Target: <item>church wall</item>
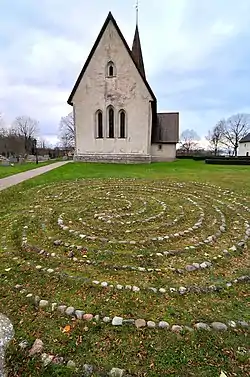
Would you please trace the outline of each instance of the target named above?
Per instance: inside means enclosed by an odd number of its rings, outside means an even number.
[[[121,154],[150,155],[151,149],[151,106],[150,102],[152,99],[145,85],[112,22],[110,22],[88,66],[75,94],[73,99],[76,129],[76,155],[81,155],[98,153],[107,154]],[[111,139],[107,138],[108,127],[107,110],[109,105],[113,106],[115,114],[115,138]],[[118,139],[118,114],[121,109],[124,109],[126,113],[126,139]],[[95,127],[96,117],[96,112],[99,108],[103,113],[104,139],[97,139],[97,128]],[[107,62],[114,61],[116,76],[112,78],[107,76]]]
[[[238,156],[250,156],[250,142],[241,142],[243,143],[239,143],[238,154]]]
[[[176,157],[176,144],[174,143],[168,143],[166,144],[152,144],[151,147],[151,152],[152,158],[151,156],[152,161],[156,162],[165,161],[173,161]]]

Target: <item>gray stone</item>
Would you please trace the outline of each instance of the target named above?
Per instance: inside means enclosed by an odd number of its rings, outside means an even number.
[[[43,349],[44,345],[42,340],[38,339],[36,339],[32,346],[32,347],[29,352],[29,356],[32,356],[38,353],[41,353]]]
[[[66,366],[69,368],[74,369],[76,368],[76,365],[74,361],[70,360],[68,361]]]
[[[4,371],[4,351],[6,347],[14,335],[14,331],[13,326],[10,320],[4,315],[0,313],[0,376],[5,376]]]
[[[200,267],[200,264],[198,263],[193,263],[193,266],[197,269],[201,268]]]
[[[208,324],[200,322],[201,323],[197,323],[193,326],[198,330],[211,330]]]
[[[123,369],[116,368],[112,368],[108,375],[111,377],[121,377],[125,376],[125,370]]]
[[[62,241],[60,240],[55,240],[54,243],[55,246],[60,246],[62,243]]]
[[[93,366],[88,364],[84,364],[83,366],[83,370],[84,376],[86,376],[87,377],[92,375],[94,370]]]
[[[104,323],[107,323],[111,322],[111,318],[109,317],[104,317],[103,320]]]
[[[84,314],[85,313],[81,310],[75,310],[75,315],[77,319],[82,319],[82,318]]]
[[[61,305],[60,306],[59,305],[57,309],[60,313],[64,313],[67,307],[66,305]]]
[[[48,306],[49,304],[50,303],[46,300],[40,300],[39,305],[40,308],[44,308]]]
[[[227,326],[223,323],[219,322],[213,322],[211,325],[211,326],[214,330],[221,331],[225,331],[227,330]]]
[[[127,320],[123,320],[123,324],[135,324],[135,320],[133,319],[125,319]]]
[[[65,314],[69,316],[72,316],[74,314],[75,308],[73,307],[67,307],[66,311],[65,309]]]
[[[19,343],[19,347],[22,349],[23,349],[27,348],[29,344],[28,343],[26,340],[23,340],[23,341]]]
[[[44,352],[41,356],[41,357],[44,367],[48,366],[52,361],[54,359],[54,355],[49,355],[45,353]]]
[[[191,272],[196,270],[196,267],[193,265],[188,265],[184,268],[189,272]]]
[[[187,290],[187,288],[185,287],[180,287],[179,290],[180,295],[181,294],[185,294]]]
[[[238,321],[238,324],[243,327],[248,327],[249,326],[248,322],[244,321]]]
[[[123,322],[123,318],[121,317],[114,317],[112,321],[112,325],[115,326],[121,326]]]
[[[158,328],[167,328],[167,330],[170,326],[169,323],[164,321],[160,321],[158,326],[160,327]]]
[[[171,331],[174,332],[178,333],[182,331],[183,329],[183,327],[178,325],[174,325],[171,327]]]
[[[139,319],[135,320],[135,326],[138,328],[145,327],[146,325],[146,321],[143,319]]]

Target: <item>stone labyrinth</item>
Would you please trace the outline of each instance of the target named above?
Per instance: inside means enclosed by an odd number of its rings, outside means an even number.
[[[212,293],[218,295],[237,288],[237,295],[249,281],[247,270],[250,229],[250,214],[249,199],[219,187],[195,182],[186,183],[125,179],[113,179],[105,180],[95,179],[40,186],[25,193],[29,204],[17,209],[13,208],[2,220],[2,247],[11,259],[10,267],[5,269],[18,292],[42,309],[88,321],[98,321],[107,326],[131,325],[136,327],[165,328],[176,332],[182,330],[185,325],[216,330],[226,330],[232,327],[247,327],[248,323],[242,318],[216,317],[208,316],[208,323],[202,323],[200,318],[192,318],[191,323],[173,322],[166,312],[169,299],[173,306],[184,305],[187,311],[191,301],[205,295],[209,306]],[[17,274],[10,272],[15,267]]]

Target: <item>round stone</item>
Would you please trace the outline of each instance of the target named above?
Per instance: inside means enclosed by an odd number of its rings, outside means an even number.
[[[158,328],[167,328],[167,330],[170,326],[169,323],[164,321],[160,321],[158,326],[160,327]]]
[[[49,304],[50,303],[46,300],[40,300],[39,305],[40,308],[44,308],[48,306]]]
[[[148,321],[147,323],[147,327],[150,328],[155,328],[156,326],[155,322],[151,321]]]
[[[111,322],[111,318],[109,317],[104,317],[103,320],[104,323],[107,323]]]
[[[184,268],[189,272],[191,272],[196,270],[196,267],[193,265],[188,265]]]
[[[182,287],[179,288],[179,293],[182,294],[186,293],[187,289],[188,288]]]
[[[198,330],[210,330],[210,328],[208,324],[201,322],[197,323],[193,326]]]
[[[248,322],[244,321],[238,321],[238,324],[242,327],[248,327],[249,326]]]
[[[42,341],[43,340],[37,339],[36,339],[32,346],[32,347],[29,352],[29,356],[32,356],[38,353],[41,353],[43,349],[44,345]]]
[[[137,328],[141,328],[146,326],[146,321],[143,319],[139,319],[135,320],[135,325]]]
[[[74,314],[75,308],[73,307],[67,307],[66,311],[65,309],[65,314],[69,316],[72,316]]]
[[[88,364],[84,364],[83,367],[84,376],[92,376],[92,375],[94,371],[94,370],[93,366]]]
[[[115,316],[112,320],[112,325],[115,326],[121,326],[123,323],[123,319],[124,318],[120,317]]]
[[[69,368],[74,369],[76,368],[76,365],[74,361],[70,360],[68,361],[66,366]]]
[[[133,286],[132,288],[133,292],[139,292],[140,290],[140,288],[136,286]]]
[[[112,368],[110,372],[109,371],[108,376],[113,377],[121,377],[125,376],[125,370],[117,368]]]
[[[166,293],[166,289],[162,288],[160,288],[159,291],[161,293]]]
[[[223,323],[219,322],[213,322],[211,325],[211,326],[214,330],[221,331],[225,331],[227,330],[227,326]]]
[[[178,325],[174,325],[171,327],[171,331],[177,333],[181,332],[183,329],[183,327]]]
[[[85,313],[81,310],[75,310],[75,313],[74,313],[76,317],[76,318],[81,320],[84,314]]]
[[[57,309],[60,313],[64,313],[67,307],[66,305],[61,305],[60,306],[59,305]]]
[[[84,314],[82,318],[84,319],[82,320],[91,321],[93,319],[93,315],[91,314]]]
[[[106,282],[102,282],[101,285],[103,287],[107,287],[108,285],[108,283]]]

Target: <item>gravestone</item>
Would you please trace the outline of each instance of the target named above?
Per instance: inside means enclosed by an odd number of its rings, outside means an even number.
[[[2,166],[10,166],[10,161],[6,159],[7,160],[2,160]]]
[[[13,337],[14,335],[14,331],[13,326],[10,320],[4,315],[0,313],[0,377],[6,377],[6,375],[4,371],[4,362],[5,364],[4,356],[5,350],[8,344]]]

